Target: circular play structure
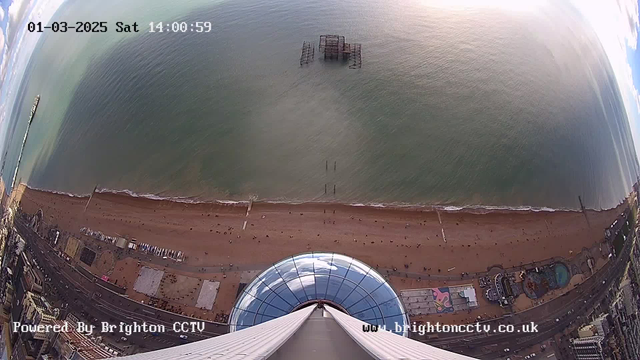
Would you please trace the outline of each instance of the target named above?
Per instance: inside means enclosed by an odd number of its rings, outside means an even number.
[[[569,269],[564,263],[557,262],[553,264],[537,268],[528,272],[523,281],[523,289],[527,297],[533,299],[537,299],[545,295],[548,291],[565,287],[569,282],[571,277]]]
[[[341,254],[321,252],[301,254],[282,260],[263,272],[246,287],[238,298],[230,314],[230,331],[236,331],[265,322],[290,313],[302,307],[316,303],[325,303],[358,319],[374,325],[385,326],[387,330],[406,336],[405,326],[409,321],[401,300],[383,277],[376,271],[359,260]],[[403,330],[396,332],[396,324]]]

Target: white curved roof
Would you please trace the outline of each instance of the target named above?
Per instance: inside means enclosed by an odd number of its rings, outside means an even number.
[[[240,359],[244,360],[261,359],[267,359],[277,357],[276,351],[281,354],[287,347],[282,346],[289,341],[307,321],[314,311],[322,311],[322,318],[328,321],[335,321],[339,326],[353,341],[353,346],[360,347],[373,359],[458,360],[471,360],[472,358],[443,350],[387,331],[369,332],[363,332],[362,327],[369,324],[346,314],[326,304],[323,309],[319,309],[315,306],[308,306],[294,312],[260,324],[217,337],[171,348],[117,358],[131,360],[188,360]],[[308,335],[304,341],[313,342],[319,340],[313,333]],[[333,353],[341,353],[340,349],[334,349]],[[299,358],[298,354],[293,354],[293,358]],[[326,347],[328,343],[323,343],[321,347]],[[297,335],[295,339],[299,340],[301,335]]]

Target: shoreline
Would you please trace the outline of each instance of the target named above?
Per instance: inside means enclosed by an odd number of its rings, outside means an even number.
[[[623,203],[614,209],[603,211],[553,211],[468,209],[452,211],[430,207],[377,207],[335,203],[237,202],[206,202],[190,203],[130,196],[122,193],[96,192],[86,210],[88,196],[77,196],[34,189],[21,185],[22,194],[20,202],[26,212],[35,213],[40,207],[45,213],[45,222],[77,236],[80,228],[85,227],[101,231],[106,235],[134,238],[152,245],[184,251],[189,257],[188,263],[200,266],[223,263],[246,264],[269,264],[294,254],[312,251],[335,251],[357,258],[375,267],[400,269],[408,264],[407,271],[437,274],[436,270],[445,271],[456,263],[456,272],[482,272],[492,266],[513,267],[554,257],[571,257],[580,251],[604,240],[603,230],[615,220]],[[380,250],[388,253],[381,257]]]
[[[96,194],[111,195],[156,201],[198,205],[210,205],[247,206],[251,203],[256,204],[289,205],[316,205],[321,206],[332,205],[359,208],[373,208],[397,210],[432,212],[437,211],[455,213],[459,212],[483,214],[488,213],[508,213],[512,212],[535,213],[541,212],[546,213],[562,212],[577,213],[583,213],[580,208],[561,208],[539,207],[524,205],[517,206],[485,205],[478,204],[458,205],[421,204],[399,203],[361,202],[349,202],[306,200],[271,200],[267,199],[261,200],[238,200],[222,199],[200,200],[187,197],[173,196],[164,196],[148,193],[139,193],[126,189],[120,190],[105,188],[96,188]],[[34,187],[21,183],[17,187],[24,187],[29,190],[71,197],[88,199],[91,193],[83,194],[77,194],[55,190],[51,190]],[[624,201],[608,209],[595,209],[585,208],[585,212],[600,212],[607,211],[617,208],[624,203]]]

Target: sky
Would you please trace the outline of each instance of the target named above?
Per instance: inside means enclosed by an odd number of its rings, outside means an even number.
[[[640,64],[640,49],[638,34],[640,29],[639,4],[640,0],[563,0],[570,2],[592,26],[606,52],[615,74],[623,99],[638,154],[640,147]],[[10,105],[14,103],[17,89],[30,57],[36,47],[39,35],[26,31],[29,21],[48,23],[55,12],[65,0],[0,0],[0,149],[4,148],[5,137],[7,133]],[[542,0],[472,0],[476,3],[483,2],[491,3],[502,2],[524,7]]]
[[[40,35],[36,33],[29,33],[26,28],[29,21],[48,23],[55,12],[65,0],[0,0],[0,57],[0,149],[4,149],[10,116],[9,111],[15,100],[17,90],[30,58],[36,46]]]
[[[613,68],[624,101],[632,132],[637,154],[640,148],[640,92],[640,49],[638,35],[640,29],[639,6],[640,0],[570,0],[573,4],[589,22],[596,32]]]

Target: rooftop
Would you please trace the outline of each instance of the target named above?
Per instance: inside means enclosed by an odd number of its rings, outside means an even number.
[[[70,345],[76,350],[79,355],[88,360],[93,359],[103,359],[115,356],[99,344],[93,341],[83,334],[79,333],[72,324],[69,323],[69,331],[65,332],[63,331],[59,333],[60,339],[61,341]],[[56,319],[52,324],[63,326],[64,322]]]

